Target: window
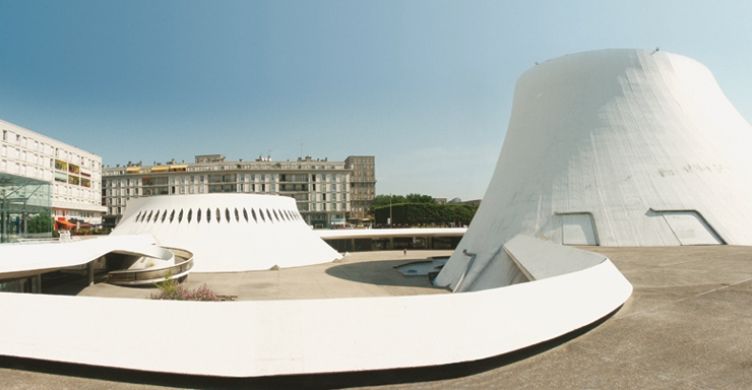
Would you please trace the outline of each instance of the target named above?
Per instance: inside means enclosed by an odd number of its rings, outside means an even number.
[[[181,223],[182,221],[183,216],[183,212],[182,208],[179,212],[178,217],[178,223]]]
[[[211,211],[212,210],[208,209],[206,211],[206,217],[207,223],[210,223],[211,221]]]
[[[151,220],[151,218],[153,214],[153,210],[151,210],[148,215],[147,220],[147,222],[150,222]]]
[[[258,219],[256,213],[254,209],[251,209],[251,211],[254,222],[258,222]]]
[[[272,211],[275,218],[279,223],[280,219],[278,215],[276,210],[273,209]]]
[[[265,222],[266,222],[266,218],[262,210],[260,208],[259,210],[259,214],[260,216],[262,221]]]
[[[173,209],[170,214],[169,222],[172,223],[174,219],[175,214],[175,210]]]
[[[244,218],[246,222],[249,222],[249,219],[247,211],[244,207],[243,209],[243,212]]]
[[[202,214],[201,209],[197,209],[197,223],[200,223],[202,218]],[[193,209],[189,210],[189,215],[191,214],[192,210]]]
[[[234,213],[236,221],[237,222],[239,222],[239,213],[237,208],[234,209]]]
[[[269,209],[266,209],[267,216],[269,221],[272,222],[273,222],[271,213],[270,213]]]
[[[156,223],[158,219],[160,212],[158,209],[155,215],[154,214],[154,218],[155,219],[152,221]]]
[[[219,208],[217,208],[216,211],[216,220],[218,223],[221,222],[221,213]]]
[[[136,222],[138,222],[141,215],[141,211],[139,211],[136,216],[135,219]]]
[[[162,217],[160,222],[163,223],[164,223],[167,215],[167,210],[164,210],[162,214]]]

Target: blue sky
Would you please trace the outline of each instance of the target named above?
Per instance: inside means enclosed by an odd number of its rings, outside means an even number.
[[[515,79],[534,63],[569,53],[609,47],[659,48],[696,58],[711,69],[729,98],[746,118],[752,118],[752,22],[752,1],[193,1],[0,1],[0,117],[99,154],[106,164],[193,159],[194,154],[221,153],[232,159],[251,159],[267,153],[277,160],[296,159],[301,153],[341,160],[351,154],[374,154],[377,159],[377,193],[419,193],[467,199],[482,197],[495,165],[511,110]]]

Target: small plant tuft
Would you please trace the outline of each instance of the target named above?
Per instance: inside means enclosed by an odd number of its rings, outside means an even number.
[[[177,280],[172,279],[168,279],[163,282],[156,284],[160,291],[157,293],[151,295],[151,299],[164,300],[202,301],[219,301],[224,300],[219,296],[205,284],[192,290],[183,287]]]

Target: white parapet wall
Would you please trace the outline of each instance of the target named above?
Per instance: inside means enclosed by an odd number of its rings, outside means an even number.
[[[137,256],[143,256],[165,264],[174,264],[174,256],[170,250],[155,245],[155,240],[149,235],[123,235],[119,236],[106,236],[74,241],[20,243],[0,245],[0,279],[9,279],[29,276],[57,270],[64,268],[84,265],[110,253],[130,254]]]
[[[660,246],[714,244],[752,245],[752,201],[752,127],[736,110],[723,93],[710,71],[699,62],[683,56],[660,51],[613,49],[567,55],[537,65],[522,75],[517,84],[510,122],[496,169],[480,207],[456,251],[437,278],[437,284],[455,286],[464,274],[463,291],[490,288],[520,282],[524,279],[502,247],[512,236],[524,234],[568,245],[638,246]],[[471,258],[462,252],[474,254],[472,269],[466,270]]]
[[[620,307],[630,295],[633,288],[605,256],[593,265],[592,254],[555,251],[534,239],[517,245],[518,261],[535,263],[543,257],[535,254],[542,250],[545,255],[563,256],[562,262],[584,255],[586,260],[574,262],[587,267],[558,275],[547,273],[545,278],[511,286],[464,293],[415,296],[302,300],[219,302],[191,302],[56,296],[8,293],[0,294],[0,312],[6,313],[0,324],[0,355],[158,372],[233,377],[326,373],[430,366],[478,360],[522,349],[560,336],[597,321]],[[154,331],[155,326],[170,332]]]
[[[144,197],[130,200],[121,221],[111,235],[151,234],[160,245],[185,249],[194,254],[194,272],[233,272],[269,269],[273,267],[294,267],[328,262],[341,258],[340,254],[323,241],[302,219],[293,198],[281,196],[229,193],[217,194],[176,195]]]

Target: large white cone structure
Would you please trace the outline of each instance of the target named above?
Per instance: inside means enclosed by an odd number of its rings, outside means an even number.
[[[495,172],[475,218],[455,252],[436,280],[437,285],[449,285],[460,291],[482,289],[507,285],[524,279],[501,248],[503,244],[518,233],[527,234],[559,243],[616,246],[661,246],[707,244],[752,244],[752,128],[727,99],[707,67],[689,58],[660,51],[626,50],[603,50],[564,56],[536,66],[523,74],[517,84],[510,123]]]
[[[194,272],[232,272],[268,269],[275,266],[284,267],[302,266],[327,262],[341,258],[340,254],[323,241],[304,221],[298,210],[294,199],[290,197],[233,193],[223,194],[171,195],[139,198],[130,201],[121,221],[111,234],[151,234],[160,245],[188,250],[194,254]]]

